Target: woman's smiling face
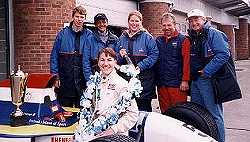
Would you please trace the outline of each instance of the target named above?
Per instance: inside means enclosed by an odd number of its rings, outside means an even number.
[[[108,54],[102,53],[101,53],[99,57],[98,64],[99,67],[101,71],[104,76],[108,76],[114,69],[116,64],[116,60]]]
[[[129,19],[128,24],[129,30],[133,32],[135,32],[139,31],[142,26],[142,22],[138,16],[134,15],[132,15]]]

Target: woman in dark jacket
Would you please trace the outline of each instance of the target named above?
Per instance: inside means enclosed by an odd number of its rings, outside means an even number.
[[[120,53],[119,58],[118,56],[118,61],[121,65],[125,63],[124,55],[128,55],[132,61],[132,62],[135,67],[135,69],[140,71],[139,78],[140,79],[142,83],[143,91],[140,98],[136,100],[139,110],[144,111],[152,111],[151,103],[152,99],[156,97],[155,92],[155,84],[153,66],[157,60],[158,58],[159,52],[155,41],[152,35],[147,32],[148,31],[144,29],[142,25],[142,15],[139,11],[135,11],[128,14],[128,30],[123,33],[119,39],[119,41],[116,48],[116,52]]]

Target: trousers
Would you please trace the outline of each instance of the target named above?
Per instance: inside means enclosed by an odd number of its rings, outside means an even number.
[[[212,83],[210,78],[201,77],[201,76],[196,79],[198,80],[193,80],[191,84],[191,102],[193,102],[199,104],[203,106],[211,113],[215,120],[218,128],[219,134],[219,138],[218,142],[225,142],[225,130],[224,126],[223,109],[222,104],[216,104],[215,101],[213,88]]]
[[[187,101],[187,97],[188,93],[185,91],[180,91],[180,89],[179,88],[171,87],[167,87],[163,86],[158,88],[158,98],[161,111],[161,113],[163,113],[167,111],[168,109],[169,108],[176,105],[178,103],[185,102]]]

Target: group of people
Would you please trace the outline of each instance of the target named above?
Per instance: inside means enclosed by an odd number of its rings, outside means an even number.
[[[86,86],[90,76],[96,71],[100,71],[103,81],[106,85],[101,90],[106,95],[119,95],[119,91],[113,91],[117,84],[126,84],[124,80],[118,76],[115,72],[117,65],[127,64],[125,56],[130,58],[136,70],[140,72],[138,77],[142,84],[143,90],[139,98],[135,99],[137,106],[133,103],[118,123],[124,124],[120,127],[112,127],[102,134],[106,135],[116,133],[122,133],[131,128],[136,121],[138,108],[141,111],[152,111],[151,102],[153,98],[156,98],[157,92],[161,111],[163,114],[170,107],[178,103],[187,101],[188,93],[191,97],[191,101],[199,104],[205,107],[214,117],[218,127],[220,136],[219,142],[225,142],[225,137],[222,104],[217,104],[214,100],[213,87],[210,79],[230,57],[229,45],[222,32],[214,28],[207,22],[204,14],[201,10],[195,9],[189,12],[187,16],[187,20],[189,24],[188,36],[179,33],[176,27],[176,17],[171,13],[164,13],[161,18],[161,23],[163,34],[155,39],[142,25],[143,17],[139,11],[130,12],[128,16],[128,29],[124,31],[119,38],[108,30],[108,19],[104,13],[98,13],[94,18],[95,29],[91,31],[84,26],[86,15],[86,11],[83,7],[79,6],[73,10],[71,24],[60,31],[57,36],[51,54],[50,65],[51,73],[57,76],[57,80],[55,86],[60,88],[57,98],[61,106],[76,107],[80,107],[80,99],[82,92]],[[107,101],[102,104],[111,105],[107,96],[101,96]],[[109,85],[104,82],[114,82]]]

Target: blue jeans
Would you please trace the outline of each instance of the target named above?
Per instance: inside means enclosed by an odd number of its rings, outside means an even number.
[[[213,116],[215,120],[218,127],[220,137],[218,141],[219,142],[224,142],[225,140],[225,132],[223,114],[223,109],[222,104],[216,104],[215,102],[213,88],[211,82],[212,81],[208,78],[200,77],[199,78],[191,83],[191,102],[197,103],[205,107]]]

